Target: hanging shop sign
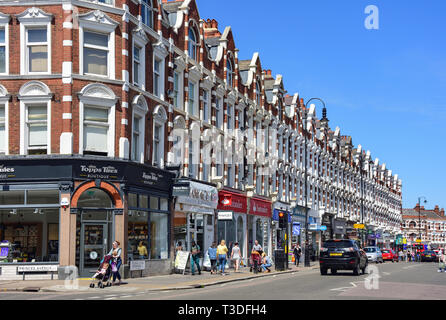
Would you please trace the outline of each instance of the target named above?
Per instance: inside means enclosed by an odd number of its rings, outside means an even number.
[[[219,211],[218,214],[218,220],[221,221],[232,221],[233,219],[233,212],[231,211]]]
[[[293,222],[292,231],[293,236],[299,236],[300,234],[301,227],[300,223],[296,222]]]
[[[217,208],[218,202],[218,193],[217,188],[209,185],[196,182],[184,180],[176,182],[173,186],[173,196],[177,196],[177,202],[190,205],[194,205],[213,209]]]

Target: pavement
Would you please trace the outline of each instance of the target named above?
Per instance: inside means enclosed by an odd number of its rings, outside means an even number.
[[[272,276],[282,274],[310,271],[310,270],[319,269],[319,263],[313,262],[310,267],[306,267],[290,265],[287,271],[276,271],[273,266],[270,272],[254,274],[246,267],[242,267],[237,273],[232,269],[227,270],[226,275],[217,274],[212,275],[207,271],[203,271],[201,275],[181,274],[174,274],[137,278],[123,279],[123,284],[101,289],[89,287],[92,281],[88,278],[80,278],[76,281],[54,280],[22,280],[0,281],[0,292],[93,292],[96,290],[106,290],[110,292],[160,291],[173,290],[179,290],[200,288],[232,282],[241,281]]]

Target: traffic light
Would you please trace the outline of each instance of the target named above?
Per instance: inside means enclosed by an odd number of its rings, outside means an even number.
[[[282,229],[286,229],[287,227],[288,217],[287,213],[283,212],[279,212],[279,228]]]

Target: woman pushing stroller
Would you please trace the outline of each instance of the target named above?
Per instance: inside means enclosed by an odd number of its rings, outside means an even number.
[[[117,277],[119,281],[118,285],[122,284],[121,283],[121,276],[119,272],[120,267],[122,263],[121,256],[121,252],[123,251],[119,247],[120,243],[116,239],[113,243],[113,247],[107,255],[112,256],[112,260],[111,265],[112,269],[113,279],[112,285],[114,285]]]

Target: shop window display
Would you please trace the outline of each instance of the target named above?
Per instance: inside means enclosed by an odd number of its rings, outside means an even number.
[[[55,208],[42,208],[38,209],[9,209],[0,211],[0,242],[9,243],[9,254],[0,262],[12,262],[16,263],[27,262],[57,262],[59,253],[59,209]]]
[[[145,254],[141,255],[138,249],[140,242],[147,248],[148,232],[148,212],[131,210],[129,211],[128,226],[128,252],[129,260],[135,260],[144,258],[145,259],[149,259]]]

